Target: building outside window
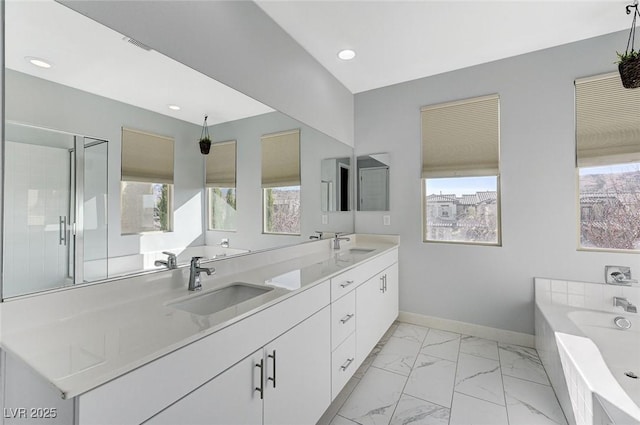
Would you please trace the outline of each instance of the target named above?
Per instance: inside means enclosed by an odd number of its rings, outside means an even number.
[[[578,181],[579,248],[590,250],[621,250],[640,251],[640,136],[640,92],[623,88],[618,73],[612,73],[576,80],[576,161]]]
[[[423,241],[428,242],[443,242],[500,245],[499,162],[499,98],[496,94],[482,97],[429,106],[422,108],[422,133],[423,223]]]
[[[174,164],[174,142],[172,138],[157,135],[135,130],[123,128],[121,143],[121,234],[135,234],[160,231],[164,232],[173,230],[173,186]]]

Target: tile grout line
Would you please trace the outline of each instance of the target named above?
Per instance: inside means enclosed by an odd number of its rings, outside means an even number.
[[[502,365],[502,357],[500,353],[500,347],[498,344],[498,359],[500,367],[500,375],[503,387],[503,394],[505,402],[505,411],[507,419],[507,424],[510,425],[511,422],[510,419],[508,406],[506,390],[504,383],[504,375]]]
[[[402,397],[405,393],[404,391],[408,383],[409,378],[417,361],[417,357],[420,355],[422,347],[427,336],[431,330],[431,328],[426,328],[427,330],[424,337],[419,345],[418,351],[411,367],[409,374],[406,378],[405,382],[401,391],[400,396],[392,413],[389,420],[388,425],[392,421],[396,411]]]
[[[456,365],[454,375],[453,389],[451,397],[449,416],[448,425],[452,424],[451,423],[452,414],[453,410],[453,402],[454,396],[456,392],[456,381],[459,362],[460,352],[460,348],[462,335],[460,333],[460,338],[457,355],[456,358]]]

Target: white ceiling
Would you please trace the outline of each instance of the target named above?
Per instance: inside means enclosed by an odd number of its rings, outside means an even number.
[[[630,28],[631,17],[625,14],[624,6],[633,1],[428,1],[286,1],[256,0],[259,6],[354,94],[360,92],[504,58]],[[347,48],[354,49],[358,55],[348,63],[337,58],[337,51]],[[614,51],[610,61],[616,60]]]
[[[273,111],[274,110],[190,68],[155,51],[146,51],[123,40],[122,35],[52,0],[7,0],[5,4],[5,67],[15,70],[196,124],[201,125],[205,114],[209,116],[208,125],[240,119]],[[51,62],[52,68],[44,69],[33,66],[26,60],[27,56],[39,57]],[[168,108],[169,103],[181,106],[181,111],[173,111]]]

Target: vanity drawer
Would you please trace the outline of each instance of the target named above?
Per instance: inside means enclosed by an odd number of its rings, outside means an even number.
[[[350,293],[331,304],[331,326],[332,350],[339,346],[347,337],[355,331],[355,291],[351,291]]]
[[[334,400],[354,373],[357,365],[356,358],[356,348],[355,333],[352,333],[332,354],[332,400]]]
[[[351,291],[364,282],[381,271],[398,261],[398,255],[397,248],[393,250],[368,261],[363,264],[346,271],[331,279],[331,301],[333,302]]]

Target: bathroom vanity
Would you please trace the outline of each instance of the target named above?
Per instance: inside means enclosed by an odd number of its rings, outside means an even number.
[[[327,239],[208,262],[218,271],[212,276],[202,275],[202,292],[187,293],[188,269],[179,269],[9,301],[2,305],[2,333],[5,424],[29,422],[10,416],[19,410],[55,409],[55,418],[37,419],[37,423],[86,424],[167,424],[210,423],[239,424],[315,424],[398,315],[398,238],[394,236],[352,235],[337,251]],[[248,288],[251,298],[208,311],[205,299],[216,299],[222,288]]]

